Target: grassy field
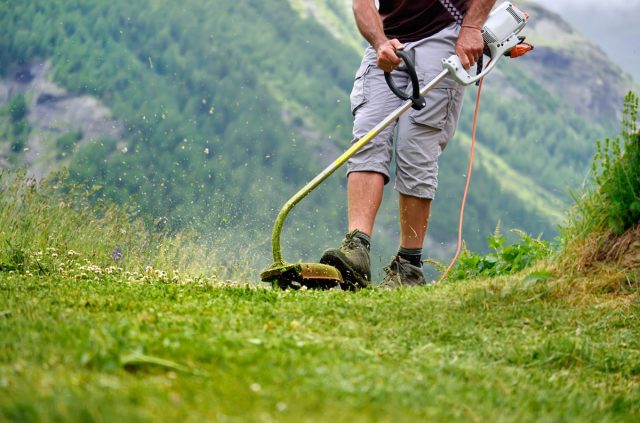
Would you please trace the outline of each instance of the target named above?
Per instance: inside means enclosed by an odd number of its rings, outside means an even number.
[[[151,268],[132,272],[92,264],[76,254],[60,253],[64,265],[44,276],[34,272],[0,271],[0,420],[7,421],[573,421],[638,421],[640,417],[640,299],[637,279],[624,278],[616,290],[598,289],[598,280],[570,281],[553,277],[545,281],[520,275],[390,292],[366,290],[357,293],[273,290],[250,283],[244,286],[162,272]],[[40,254],[59,255],[51,249]]]
[[[510,259],[513,263],[533,254],[541,259],[523,272],[489,279],[469,279],[428,287],[387,292],[369,288],[355,293],[336,291],[280,291],[257,283],[257,273],[235,263],[224,266],[216,257],[215,243],[203,247],[193,234],[156,232],[133,215],[112,205],[91,202],[93,189],[67,188],[56,178],[38,184],[21,174],[0,173],[0,421],[293,421],[598,421],[640,421],[640,271],[606,262],[593,267],[586,277],[543,252],[547,248],[532,241],[517,248],[507,247],[481,260],[482,266]],[[458,264],[474,267],[475,260],[461,258]],[[489,244],[502,244],[496,231]],[[575,262],[576,258],[561,252],[564,261]]]

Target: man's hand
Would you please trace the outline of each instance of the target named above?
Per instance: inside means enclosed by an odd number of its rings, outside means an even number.
[[[465,69],[468,69],[476,63],[480,58],[483,52],[484,46],[484,41],[479,28],[467,26],[463,26],[460,31],[456,45],[455,50],[456,53],[460,59],[461,63]]]
[[[383,43],[376,47],[377,57],[377,66],[385,72],[389,72],[393,71],[396,67],[400,65],[401,60],[395,53],[396,50],[402,50],[405,46],[397,39],[391,39],[383,42]]]
[[[468,69],[476,63],[480,58],[484,49],[484,43],[481,30],[496,0],[470,0],[469,8],[462,24],[456,45],[455,50],[464,68]]]
[[[357,27],[361,33],[374,49],[377,55],[377,66],[385,72],[390,72],[394,69],[401,63],[401,59],[395,54],[395,50],[400,50],[404,48],[403,44],[397,39],[393,39],[389,40],[384,33],[382,20],[378,12],[375,2],[372,0],[353,0],[353,10]]]

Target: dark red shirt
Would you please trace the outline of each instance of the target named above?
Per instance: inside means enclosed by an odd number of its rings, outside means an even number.
[[[403,42],[407,42],[416,41],[430,36],[440,31],[450,24],[454,22],[454,18],[442,5],[439,0],[379,0],[379,12],[382,18],[385,35],[390,39],[396,38]],[[450,0],[463,15],[466,13],[470,0]]]

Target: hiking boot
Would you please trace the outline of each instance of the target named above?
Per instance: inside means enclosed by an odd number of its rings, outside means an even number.
[[[406,260],[396,255],[388,267],[383,268],[387,275],[385,277],[379,286],[382,289],[394,289],[404,287],[423,286],[427,284],[421,267],[418,267],[411,264]]]
[[[329,249],[324,252],[319,262],[335,267],[341,272],[343,279],[341,286],[344,290],[353,290],[368,287],[371,279],[370,262],[370,256],[367,248],[360,239],[356,236],[357,230],[354,230],[346,235],[339,249]]]

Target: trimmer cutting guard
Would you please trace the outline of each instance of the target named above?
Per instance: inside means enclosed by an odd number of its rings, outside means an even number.
[[[332,266],[316,263],[298,263],[294,264],[274,265],[260,274],[262,282],[268,282],[282,289],[290,288],[295,289],[299,289],[303,286],[314,289],[330,289],[339,286],[343,281],[342,277],[338,269]]]

